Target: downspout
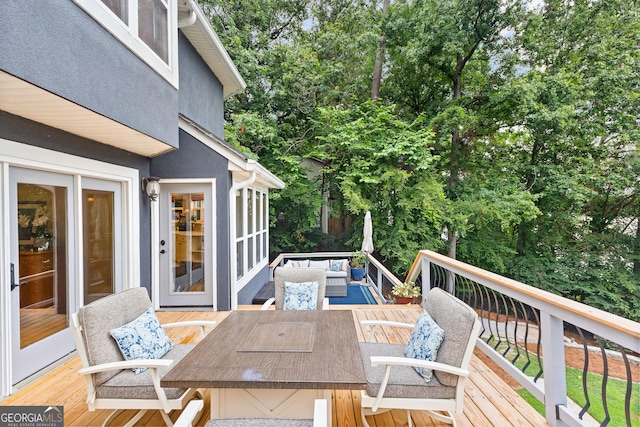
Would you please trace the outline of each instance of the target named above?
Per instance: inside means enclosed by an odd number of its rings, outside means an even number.
[[[253,169],[250,176],[247,180],[234,184],[229,191],[229,234],[230,240],[229,244],[230,262],[230,294],[231,310],[237,310],[238,303],[237,288],[237,270],[236,272],[237,258],[238,254],[236,253],[235,242],[236,236],[235,231],[236,229],[235,224],[232,224],[236,217],[236,211],[235,194],[237,191],[247,187],[254,183],[256,179],[256,173]],[[255,161],[251,161],[251,165],[255,164]]]
[[[186,27],[192,25],[196,22],[197,16],[195,10],[196,7],[198,7],[197,4],[195,6],[192,0],[189,0],[184,4],[189,6],[190,7],[189,14],[186,18],[180,19],[179,19],[177,23],[179,29],[180,28]]]
[[[178,20],[178,28],[181,28],[189,26],[194,24],[196,20],[197,17],[195,12],[193,11],[195,10],[190,10],[189,15],[185,18]]]

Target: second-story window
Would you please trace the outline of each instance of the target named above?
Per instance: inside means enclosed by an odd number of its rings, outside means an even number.
[[[177,7],[175,1],[171,0],[73,0],[138,56],[164,77],[177,87],[177,67],[175,63],[177,56],[177,42],[176,35]]]
[[[168,7],[164,1],[160,0],[138,0],[138,27],[139,37],[166,63],[168,63]]]

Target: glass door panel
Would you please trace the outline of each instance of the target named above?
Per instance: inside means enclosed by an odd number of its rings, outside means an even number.
[[[178,306],[211,305],[213,297],[212,284],[212,271],[210,250],[213,236],[210,216],[211,208],[211,187],[202,184],[168,185],[161,185],[161,205],[160,213],[161,241],[165,240],[165,236],[169,236],[169,245],[161,250],[161,270],[170,274],[161,274],[160,304],[164,306]],[[170,211],[169,216],[164,212],[167,207]],[[171,221],[166,221],[167,216]]]
[[[70,197],[73,181],[71,176],[16,168],[11,168],[10,175],[11,228],[12,263],[14,268],[12,281],[16,286],[12,288],[11,306],[13,373],[14,383],[24,378],[72,351],[75,347],[68,327],[69,313],[75,310],[73,290],[67,285],[73,281],[69,262],[72,257],[72,240],[73,231],[71,227],[73,214]]]
[[[204,266],[202,257],[204,250],[204,211],[202,204],[204,197],[204,193],[171,193],[172,210],[174,214],[173,245],[175,249],[173,259],[174,266],[173,271],[173,293],[194,292],[201,292],[205,290],[204,275]]]
[[[20,349],[67,328],[68,314],[66,299],[66,262],[65,239],[66,232],[65,211],[67,200],[66,188],[55,186],[18,183],[17,187],[18,201],[18,213],[20,306]]]
[[[110,191],[88,189],[84,188],[82,192],[83,212],[83,241],[84,255],[83,260],[84,282],[83,290],[84,294],[84,305],[115,292],[114,274],[115,270],[115,255],[114,251],[115,245],[114,220],[114,193]]]

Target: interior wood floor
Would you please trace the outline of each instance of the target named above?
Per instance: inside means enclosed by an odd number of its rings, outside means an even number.
[[[57,314],[55,307],[49,307],[45,308],[24,308],[20,309],[20,337],[21,349],[48,336],[65,329],[68,323],[66,314]]]
[[[471,374],[465,389],[464,413],[457,417],[457,424],[462,427],[515,426],[520,427],[548,425],[543,417],[536,412],[493,371],[474,355],[471,366]],[[77,356],[37,376],[22,385],[14,394],[2,401],[0,405],[64,405],[65,426],[99,426],[111,411],[103,410],[92,412],[87,411],[85,380],[76,373],[82,367]],[[378,319],[400,321],[413,323],[419,318],[420,306],[334,306],[330,308],[352,310],[359,340],[364,342],[368,336],[368,330],[361,329],[359,321],[365,319]],[[343,427],[363,425],[360,416],[360,391],[335,390],[332,394],[332,426]],[[223,321],[230,312],[159,312],[158,316],[163,323],[194,319]],[[367,418],[372,427],[408,426],[406,411],[395,410]],[[409,337],[410,331],[391,328],[379,328],[374,339],[379,342],[404,343]],[[196,328],[172,328],[167,331],[174,342],[197,342],[200,336]],[[420,411],[411,411],[411,417],[415,426],[443,427],[448,425],[433,420]],[[163,426],[163,421],[158,411],[146,414],[136,425],[142,426]],[[203,426],[209,418],[209,392],[205,391],[205,413],[196,425]],[[123,425],[132,415],[134,411],[126,411],[110,425]],[[169,415],[175,421],[179,413],[175,411]],[[240,309],[255,309],[257,306],[245,306]]]

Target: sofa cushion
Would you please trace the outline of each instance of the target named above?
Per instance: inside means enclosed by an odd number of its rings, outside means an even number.
[[[327,271],[326,273],[326,277],[329,278],[344,278],[346,279],[348,275],[348,273],[344,271]]]
[[[117,328],[112,329],[110,333],[116,341],[125,360],[148,359],[158,359],[163,357],[167,352],[173,348],[173,344],[162,327],[152,308],[150,308],[137,318],[130,322]],[[139,374],[148,368],[133,368],[133,373]]]
[[[330,261],[328,260],[318,260],[320,261],[314,260],[309,260],[309,267],[316,268],[323,268],[328,271],[330,270]]]

